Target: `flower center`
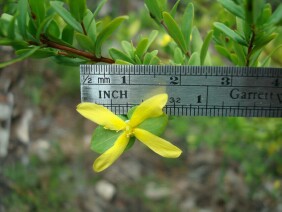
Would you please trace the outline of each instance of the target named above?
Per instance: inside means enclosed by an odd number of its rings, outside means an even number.
[[[128,119],[127,121],[124,122],[126,122],[126,126],[125,129],[126,135],[127,137],[131,137],[133,134],[133,128],[130,126],[129,121]]]

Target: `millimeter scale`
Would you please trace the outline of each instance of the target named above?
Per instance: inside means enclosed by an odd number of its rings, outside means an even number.
[[[209,116],[262,117],[282,117],[282,68],[261,68],[239,67],[192,66],[171,66],[165,65],[161,66],[139,65],[80,65],[81,97],[81,102],[91,102],[103,105],[116,114],[126,114],[131,107],[138,105],[146,99],[160,93],[167,93],[169,98],[164,110],[168,115],[177,116]]]

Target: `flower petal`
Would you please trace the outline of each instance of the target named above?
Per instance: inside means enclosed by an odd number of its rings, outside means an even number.
[[[169,158],[175,158],[179,157],[182,152],[183,151],[169,142],[145,130],[139,128],[135,128],[137,129],[134,129],[134,133],[135,137],[147,146],[152,150],[158,154],[164,157]]]
[[[130,127],[135,127],[137,126],[145,120],[149,118],[157,117],[163,114],[163,112],[162,110],[166,103],[168,98],[168,95],[166,94],[158,94],[160,95],[156,95],[148,99],[143,102],[138,106],[137,107],[133,113],[129,123],[132,126]]]
[[[82,103],[77,106],[77,110],[81,115],[90,120],[98,124],[103,126],[108,129],[118,131],[124,129],[126,125],[124,121],[109,110],[106,108],[100,105],[92,103],[90,103],[84,102],[86,103]]]
[[[129,136],[128,138],[125,132],[118,137],[118,138],[115,143],[111,148],[106,151],[94,161],[93,167],[94,171],[99,172],[100,172],[107,168],[114,163],[121,154],[122,154],[126,147],[129,141]]]

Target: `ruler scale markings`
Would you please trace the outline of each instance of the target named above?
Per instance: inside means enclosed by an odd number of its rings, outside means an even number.
[[[111,107],[118,113],[126,113],[129,106],[139,104],[141,99],[147,98],[158,93],[166,92],[176,100],[166,105],[171,109],[167,111],[171,115],[217,116],[274,117],[282,117],[282,69],[274,68],[253,68],[231,67],[203,67],[173,66],[146,66],[142,65],[132,66],[108,65],[81,65],[81,101],[87,101],[94,102]],[[126,80],[126,84],[122,84],[124,76]]]

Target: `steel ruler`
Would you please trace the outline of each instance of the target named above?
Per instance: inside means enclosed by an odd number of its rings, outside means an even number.
[[[161,93],[168,93],[169,97],[165,110],[166,114],[177,116],[224,116],[247,117],[282,117],[282,68],[249,68],[245,67],[183,66],[159,66],[137,65],[133,66],[121,65],[81,65],[80,69],[81,91],[81,102],[93,102],[104,105],[117,114],[126,114],[129,109],[146,99],[154,95]]]

